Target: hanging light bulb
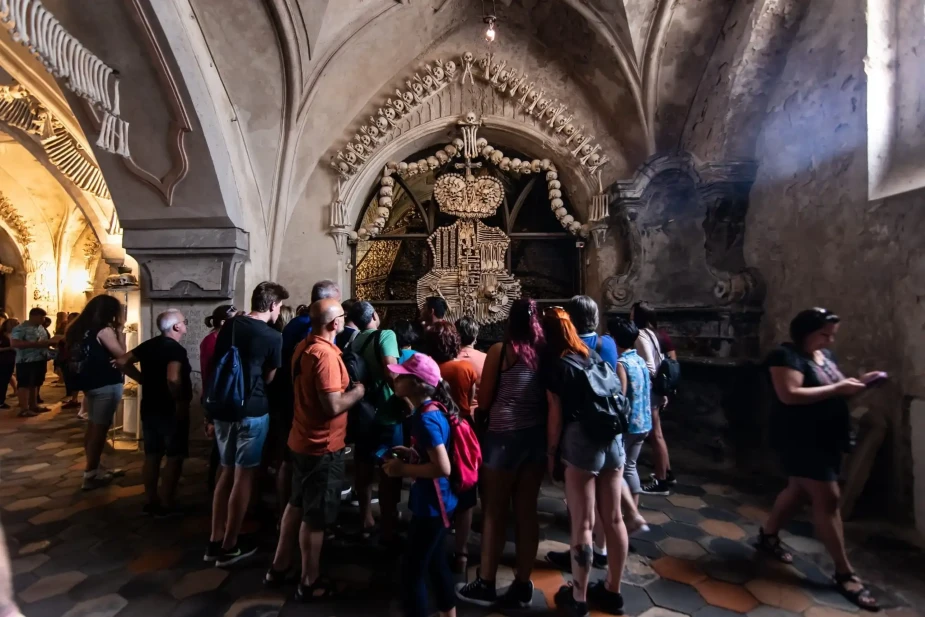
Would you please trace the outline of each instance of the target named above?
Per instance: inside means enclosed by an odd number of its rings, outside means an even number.
[[[485,22],[489,25],[485,33],[485,37],[486,41],[490,43],[494,42],[496,36],[495,23],[495,16],[489,16],[485,18]]]

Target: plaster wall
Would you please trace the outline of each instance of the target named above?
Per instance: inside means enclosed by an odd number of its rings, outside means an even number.
[[[826,306],[844,318],[835,349],[845,374],[877,369],[892,373],[890,384],[853,402],[856,413],[868,410],[887,416],[889,427],[884,448],[891,465],[872,483],[894,518],[909,518],[912,510],[911,462],[908,421],[903,415],[903,396],[922,396],[925,391],[925,309],[920,301],[925,293],[925,254],[920,237],[925,227],[925,194],[921,191],[882,201],[867,201],[867,147],[865,55],[867,47],[863,0],[818,0],[810,3],[775,87],[768,94],[768,103],[756,150],[759,168],[751,199],[746,229],[746,258],[766,276],[768,287],[762,341],[765,348],[786,339],[788,322],[797,311],[812,306]],[[919,527],[925,527],[920,510]]]

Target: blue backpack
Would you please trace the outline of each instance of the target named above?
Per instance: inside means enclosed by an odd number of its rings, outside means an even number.
[[[238,349],[234,341],[234,321],[232,321],[231,346],[216,362],[210,381],[206,386],[203,404],[209,418],[227,421],[237,421],[245,416],[245,380],[243,368]]]

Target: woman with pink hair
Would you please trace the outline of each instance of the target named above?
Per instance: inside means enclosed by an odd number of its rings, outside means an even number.
[[[534,586],[530,579],[539,541],[537,501],[546,465],[547,392],[540,373],[540,358],[545,342],[535,300],[521,299],[513,303],[504,339],[489,350],[485,363],[478,397],[479,407],[476,416],[488,414],[487,430],[480,436],[483,461],[480,473],[483,507],[483,517],[481,567],[474,581],[457,587],[457,596],[464,601],[483,606],[497,605],[503,608],[525,608],[531,605]],[[499,559],[504,545],[508,510],[512,500],[516,535],[516,578],[506,593],[498,599],[495,582]]]

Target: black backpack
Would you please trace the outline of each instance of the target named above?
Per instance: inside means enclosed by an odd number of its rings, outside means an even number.
[[[668,395],[675,391],[680,381],[681,372],[679,362],[662,353],[660,344],[656,336],[654,338],[648,330],[644,330],[648,338],[653,341],[655,348],[659,352],[660,361],[656,370],[656,374],[652,381],[652,389],[654,393],[662,395]]]
[[[578,419],[587,437],[595,443],[606,444],[611,442],[619,435],[628,430],[629,400],[622,394],[620,381],[613,368],[593,350],[588,361],[576,354],[566,355],[562,360],[576,369],[581,376],[575,387],[580,389],[578,415]]]
[[[347,431],[346,442],[355,443],[362,440],[372,429],[376,413],[376,407],[372,399],[373,390],[371,381],[371,374],[363,355],[371,343],[378,351],[378,343],[381,336],[381,331],[377,330],[374,334],[370,335],[358,349],[354,349],[355,336],[345,346],[342,356],[351,384],[362,383],[367,389],[367,394],[348,410]]]

